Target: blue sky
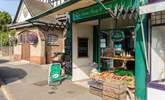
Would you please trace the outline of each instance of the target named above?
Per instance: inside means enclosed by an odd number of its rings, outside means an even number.
[[[9,12],[12,17],[13,19],[16,13],[16,11],[18,7],[20,0],[0,0],[0,11],[4,10],[8,12]]]

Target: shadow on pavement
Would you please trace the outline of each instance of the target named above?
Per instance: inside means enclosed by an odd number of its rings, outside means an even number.
[[[1,67],[0,68],[0,77],[2,80],[2,81],[6,83],[6,84],[11,83],[24,78],[27,74],[24,70],[17,68],[12,68],[5,66]]]
[[[9,60],[0,59],[0,64],[4,63],[9,62]]]

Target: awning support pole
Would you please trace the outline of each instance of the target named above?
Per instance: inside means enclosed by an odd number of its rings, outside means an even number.
[[[146,43],[144,33],[145,35],[144,31],[144,27],[143,24],[142,20],[143,21],[140,15],[140,21],[142,34],[143,43],[144,49],[145,61],[147,68],[148,72],[150,73],[149,67],[147,54]]]

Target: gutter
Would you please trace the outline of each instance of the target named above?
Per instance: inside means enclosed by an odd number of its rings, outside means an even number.
[[[71,0],[67,1],[60,5],[51,9],[44,12],[29,19],[26,21],[30,21],[38,19],[42,17],[47,16],[47,15],[62,9],[71,5],[80,1],[81,0]]]
[[[30,23],[28,22],[24,22],[16,24],[12,24],[8,25],[10,28],[11,29],[15,29],[19,28],[32,26],[35,25],[44,25],[48,23],[41,22],[39,21],[35,21]],[[53,24],[48,24],[50,25],[55,25]]]

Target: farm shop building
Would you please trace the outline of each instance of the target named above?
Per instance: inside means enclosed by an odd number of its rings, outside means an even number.
[[[65,20],[65,16],[58,17],[59,19],[61,18],[64,20],[56,20],[56,18],[55,16],[51,16],[38,20],[37,20],[34,22],[28,22],[27,19],[29,19],[35,16],[52,8],[55,6],[59,5],[64,2],[64,0],[60,0],[60,2],[58,2],[50,3],[45,0],[20,0],[20,3],[14,20],[12,25],[10,25],[11,30],[12,29],[16,29],[16,33],[17,43],[15,47],[14,45],[14,60],[19,61],[21,60],[26,61],[31,63],[40,64],[44,64],[53,62],[60,61],[62,56],[64,52],[64,42],[65,24],[64,26]]]
[[[142,4],[147,4],[147,0],[140,1],[138,0],[122,0],[106,0],[102,1],[98,0],[94,1],[95,0],[71,0],[67,1],[61,5],[51,9],[39,15],[33,17],[28,20],[32,22],[36,20],[44,18],[50,16],[56,16],[60,14],[64,14],[68,13],[67,19],[68,19],[66,27],[65,51],[66,70],[68,74],[72,75],[72,80],[75,81],[80,80],[84,80],[89,78],[89,74],[92,68],[90,66],[93,62],[97,63],[99,71],[109,70],[113,67],[123,67],[134,72],[136,83],[136,97],[142,100],[146,100],[146,74],[148,68],[147,51],[147,39],[146,35],[148,34],[148,20],[146,16],[142,18],[138,16],[138,12],[137,8]]]

